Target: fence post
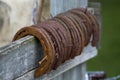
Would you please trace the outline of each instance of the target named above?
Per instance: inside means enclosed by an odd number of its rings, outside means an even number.
[[[51,0],[50,7],[50,12],[52,16],[54,16],[60,13],[68,10],[74,8],[86,8],[88,5],[88,0]]]

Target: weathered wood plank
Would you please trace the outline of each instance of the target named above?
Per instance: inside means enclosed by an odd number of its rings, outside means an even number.
[[[88,0],[51,0],[51,3],[50,10],[51,8],[50,12],[52,16],[54,16],[62,12],[64,12],[70,9],[75,8],[80,8],[78,7],[86,8],[88,5]]]
[[[35,79],[33,78],[34,70],[33,69],[37,67],[37,63],[39,59],[40,55],[42,55],[42,52],[41,54],[38,52],[41,52],[41,48],[38,47],[42,47],[38,44],[38,41],[31,36],[26,36],[28,37],[23,38],[18,41],[14,42],[9,45],[5,47],[0,49],[0,79],[4,80],[8,80],[17,79],[19,76],[20,78],[17,80],[22,79],[31,80]],[[83,55],[78,56],[78,58],[76,58],[65,63],[64,63],[63,67],[59,67],[56,71],[53,71],[51,76],[49,75],[47,75],[49,79],[50,78],[54,76],[55,77],[59,75],[76,66],[90,59],[91,58],[92,58],[96,55],[96,51],[98,51],[94,48],[90,48],[90,46],[86,48],[85,48],[82,54]],[[39,79],[44,80],[41,78],[46,78],[43,76]],[[30,71],[30,73],[26,73],[28,72]],[[32,69],[33,71],[31,71]],[[20,77],[21,75],[22,77]],[[56,74],[57,73],[59,74]],[[23,75],[25,76],[22,76]]]
[[[56,69],[58,70],[54,70],[48,74],[46,74],[40,77],[41,78],[34,79],[34,71],[36,70],[33,70],[24,75],[17,79],[15,80],[24,80],[22,79],[27,80],[79,80],[77,79],[85,80],[84,78],[86,69],[85,68],[87,67],[83,66],[82,68],[83,63],[84,63],[90,59],[96,56],[97,54],[97,49],[95,47],[91,47],[91,45],[87,45],[89,46],[85,47],[81,55],[76,57],[73,59],[67,61],[63,64]],[[73,77],[70,77],[71,76]]]
[[[38,59],[39,61],[42,55],[42,52],[40,44],[38,44],[38,42],[35,38],[31,36],[27,36],[27,37],[21,39],[10,44],[9,45],[2,48],[0,48],[0,80],[11,80],[17,78],[22,75],[29,71],[30,70],[31,70],[37,67],[37,65]]]
[[[23,38],[18,41],[14,42],[7,46],[0,49],[0,79],[4,80],[8,80],[17,79],[17,78],[22,80],[24,79],[29,80],[33,80],[34,78],[33,79],[34,70],[33,69],[37,67],[37,63],[39,59],[40,55],[42,55],[42,52],[41,54],[38,52],[41,52],[41,48],[38,47],[42,47],[38,44],[38,41],[31,36],[26,36],[28,37]],[[82,55],[79,56],[72,60],[67,61],[64,65],[63,64],[61,68],[60,66],[55,72],[54,70],[51,74],[53,75],[47,75],[47,78],[52,78],[53,76],[55,77],[61,74],[78,65],[81,63],[85,62],[86,61],[95,56],[97,52],[96,52],[97,50],[96,49],[89,46],[85,48],[82,54]],[[43,76],[39,79],[44,80],[46,76],[45,74],[45,77]],[[26,73],[28,72],[30,71],[30,73]],[[31,71],[32,69],[33,71]],[[56,74],[57,73],[59,74]],[[22,76],[23,75],[25,76]],[[23,77],[20,77],[21,76]],[[19,77],[21,78],[18,78]]]
[[[48,79],[49,78],[45,78],[46,76],[48,75],[44,76],[44,78],[45,79],[37,78],[35,79],[33,78],[34,70],[17,79],[14,80],[87,80],[85,79],[86,69],[86,64],[84,63],[81,64],[67,71],[62,74],[58,75],[57,77],[53,77]],[[57,73],[56,72],[56,74],[57,74]]]

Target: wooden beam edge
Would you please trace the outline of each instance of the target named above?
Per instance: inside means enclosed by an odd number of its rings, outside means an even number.
[[[28,36],[22,38],[13,42],[12,42],[9,44],[5,46],[0,48],[0,56],[9,54],[11,52],[15,50],[28,43],[32,41],[33,40],[34,40],[36,39],[32,36],[28,35]]]
[[[49,80],[53,79],[63,73],[75,67],[76,66],[77,66],[83,63],[88,61],[90,59],[96,56],[97,56],[97,49],[95,47],[91,47],[91,45],[89,45],[85,48],[84,49],[81,55],[76,57],[73,59],[67,61],[60,66],[55,70],[52,71],[48,74],[46,74],[38,78],[34,79],[34,72],[35,70],[30,71],[24,75],[16,79],[17,80],[23,80],[24,79],[29,80],[27,79],[32,80]],[[90,50],[87,50],[88,49]]]

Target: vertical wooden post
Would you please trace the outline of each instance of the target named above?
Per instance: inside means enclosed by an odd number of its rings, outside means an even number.
[[[51,0],[50,11],[51,15],[54,16],[60,13],[68,10],[74,8],[86,8],[88,5],[88,0]]]

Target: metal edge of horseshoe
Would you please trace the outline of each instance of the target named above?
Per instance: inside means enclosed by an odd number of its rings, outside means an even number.
[[[63,25],[61,25],[57,22],[53,20],[50,21],[53,21],[55,25],[53,27],[57,29],[55,30],[59,29],[59,31],[57,31],[61,37],[62,39],[62,43],[63,41],[64,47],[63,46],[64,50],[65,48],[64,53],[60,54],[62,55],[66,54],[67,50],[66,49],[67,45],[66,41],[67,43],[67,39],[65,35],[66,35],[64,28],[61,26]]]
[[[48,21],[46,25],[46,23],[44,23],[40,25],[41,24],[35,26],[41,28],[42,28],[46,30],[51,36],[51,38],[54,43],[53,42],[55,49],[56,52],[55,53],[56,56],[54,62],[52,66],[52,70],[53,68],[59,59],[60,58],[59,54],[60,55],[59,49],[58,51],[56,50],[61,48],[60,47],[59,43],[60,45],[59,41],[58,37],[59,37],[56,31],[54,31],[56,30],[51,27],[50,28],[50,23],[48,26]]]
[[[14,37],[13,41],[17,40],[27,35],[32,35],[36,37],[37,37],[37,38],[40,42],[43,48],[43,52],[44,56],[43,54],[43,60],[42,58],[43,61],[47,59],[49,58],[45,56],[50,56],[49,59],[50,60],[46,60],[49,62],[47,62],[48,64],[46,65],[50,65],[53,61],[54,57],[53,54],[54,56],[53,52],[54,54],[54,50],[52,46],[50,38],[49,40],[47,36],[46,38],[46,35],[42,34],[41,30],[39,30],[33,27],[25,27],[21,29],[16,33],[16,35]],[[43,68],[44,67],[39,67],[42,65],[40,65],[35,72],[35,75],[33,76],[38,77],[44,73],[46,73],[44,72],[49,68],[47,66]],[[45,43],[41,41],[47,41]],[[44,38],[44,40],[41,39]],[[46,45],[47,48],[45,48]],[[44,71],[42,71],[43,69]]]
[[[87,22],[86,25],[84,21],[83,22],[87,30],[88,37],[86,42],[85,46],[89,43],[92,32],[92,27],[89,19],[86,15],[86,14],[81,11],[79,11],[78,9],[74,9],[69,12],[71,12],[75,14],[81,18],[86,20],[85,21]]]
[[[93,31],[93,35],[92,46],[97,46],[99,39],[99,25],[97,21],[93,19],[95,19],[95,16],[87,10],[87,7],[86,9],[82,8],[81,8],[78,10],[83,12],[88,16],[92,23],[92,26],[94,26],[93,29],[94,27]]]
[[[57,35],[56,37],[59,37],[61,39],[59,40],[59,45],[61,45],[61,47],[60,47],[60,54],[59,55],[60,56],[57,63],[56,63],[56,65],[55,65],[54,69],[56,69],[58,65],[59,66],[62,63],[62,55],[64,53],[65,50],[64,50],[64,45],[65,45],[65,43],[63,43],[62,39],[63,39],[63,36],[62,36],[61,32],[57,31],[57,28],[56,27],[59,27],[55,24],[55,22],[52,21],[52,20],[49,20],[49,22],[50,24],[49,24],[49,27],[53,28],[55,30],[55,32]],[[62,42],[61,41],[62,41]],[[65,42],[65,41],[64,41]],[[61,44],[62,43],[62,44]]]
[[[68,26],[73,38],[73,44],[74,44],[70,58],[74,58],[75,57],[74,52],[75,50],[76,52],[76,48],[77,46],[76,45],[77,41],[76,43],[77,38],[76,31],[73,26],[76,26],[72,23],[70,22],[72,22],[67,16],[63,16],[63,14],[59,14],[59,17],[65,18],[63,20],[67,22],[65,23],[69,25]]]
[[[80,21],[79,21],[77,16],[71,13],[66,14],[70,16],[68,17],[71,18],[71,19],[74,23],[76,26],[77,31],[78,29],[79,35],[77,35],[81,37],[79,39],[80,41],[79,47],[81,49],[77,51],[79,52],[75,55],[77,56],[78,54],[79,56],[82,51],[84,46],[84,37],[85,37],[80,25],[79,26],[80,22],[79,24]]]
[[[78,38],[78,42],[77,47],[78,45],[77,49],[78,48],[75,53],[76,55],[75,56],[81,55],[80,54],[80,53],[82,49],[80,44],[83,38],[83,35],[82,37],[79,31],[79,27],[80,28],[78,24],[76,22],[74,17],[73,19],[73,14],[69,13],[66,13],[66,16],[70,19],[74,26],[73,26],[76,31],[76,33],[78,37],[76,38]],[[80,38],[80,36],[81,36],[81,37]]]
[[[71,49],[72,52],[73,46],[73,34],[70,30],[70,28],[68,22],[69,21],[65,21],[67,20],[63,18],[65,17],[57,16],[55,18],[59,19],[64,23],[65,23],[67,28],[70,33],[72,43],[71,41],[72,44]],[[70,60],[70,56],[68,57]],[[71,52],[70,53],[69,55],[71,55]]]
[[[72,42],[71,34],[67,26],[63,20],[59,18],[54,17],[53,19],[62,25],[61,28],[62,26],[65,30],[67,35],[67,53],[70,54],[71,54],[72,46],[73,45]],[[69,56],[68,55],[68,57],[69,57]]]

